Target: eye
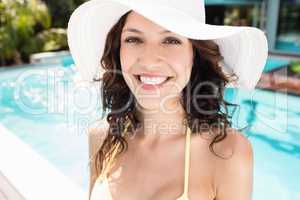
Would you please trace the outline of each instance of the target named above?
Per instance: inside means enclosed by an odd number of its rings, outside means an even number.
[[[124,40],[126,44],[127,43],[141,43],[142,42],[139,38],[135,37],[129,37]]]
[[[174,44],[178,45],[181,44],[181,41],[177,39],[172,37],[168,37],[167,39],[166,37],[165,43],[170,44]]]

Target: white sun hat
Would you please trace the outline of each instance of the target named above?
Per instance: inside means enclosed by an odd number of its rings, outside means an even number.
[[[101,66],[100,62],[104,49],[107,34],[110,30],[124,14],[131,10],[136,12],[168,30],[185,37],[198,40],[212,40],[219,46],[220,52],[224,59],[219,64],[222,68],[224,73],[235,74],[238,79],[226,86],[253,89],[257,83],[260,77],[267,59],[268,51],[268,46],[266,37],[263,31],[255,27],[241,26],[229,26],[211,25],[205,23],[205,9],[204,0],[90,0],[77,8],[73,13],[68,24],[68,42],[70,50],[76,66],[81,75],[82,80],[92,82],[95,76],[101,77]]]

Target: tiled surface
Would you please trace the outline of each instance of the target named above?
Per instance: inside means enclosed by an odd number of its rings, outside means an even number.
[[[72,181],[59,171],[50,163],[38,154],[28,145],[23,142],[0,124],[0,168],[0,172],[3,174],[0,178],[0,191],[2,192],[2,196],[6,195],[9,200],[85,200],[87,196],[86,192],[73,183]],[[17,195],[18,192],[23,196]],[[22,156],[20,156],[20,152],[22,152]],[[12,159],[17,158],[19,159]]]
[[[2,173],[0,171],[0,200],[25,200],[19,193],[10,183]]]

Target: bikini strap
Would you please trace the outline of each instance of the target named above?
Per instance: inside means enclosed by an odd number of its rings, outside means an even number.
[[[188,189],[189,179],[190,157],[190,145],[191,131],[189,127],[187,126],[186,140],[185,149],[185,165],[184,182],[184,190],[183,195],[187,197],[188,195]]]

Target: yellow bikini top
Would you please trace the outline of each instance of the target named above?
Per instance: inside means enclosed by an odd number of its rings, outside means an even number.
[[[185,146],[185,160],[184,179],[184,190],[181,196],[176,199],[177,200],[189,200],[188,193],[189,174],[189,170],[190,166],[189,167],[190,161],[190,145],[191,131],[189,127],[187,127],[186,141]],[[106,175],[105,176],[105,177],[101,183],[102,178],[98,177],[96,181],[92,190],[91,196],[90,200],[100,200],[104,198],[107,198],[107,200],[113,200],[112,195],[110,192],[109,187],[108,181]],[[112,157],[116,156],[117,151],[117,147],[113,153],[112,152]],[[126,126],[125,131],[126,133],[127,128]]]

